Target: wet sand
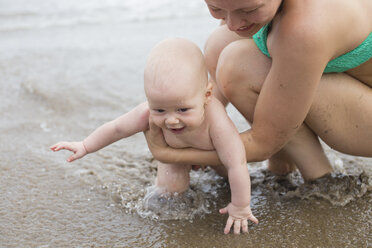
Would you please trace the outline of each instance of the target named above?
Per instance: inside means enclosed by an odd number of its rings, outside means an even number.
[[[193,40],[201,47],[217,23],[209,17],[199,17],[194,19],[154,20],[146,22],[87,25],[4,31],[0,43],[0,135],[0,247],[370,247],[372,242],[371,233],[372,220],[371,191],[372,160],[345,156],[325,148],[336,171],[343,172],[342,176],[327,179],[311,185],[304,185],[297,172],[284,179],[266,173],[264,162],[250,165],[252,180],[252,210],[261,223],[250,226],[248,235],[223,235],[223,229],[226,217],[218,214],[218,209],[228,203],[229,192],[227,183],[212,172],[192,172],[191,191],[182,200],[169,208],[170,214],[152,213],[146,210],[143,200],[155,177],[156,167],[147,148],[143,135],[139,134],[99,151],[71,164],[65,162],[68,152],[52,153],[47,147],[60,140],[80,140],[101,124],[122,114],[144,100],[142,75],[146,57],[152,46],[166,37],[177,36]],[[235,110],[229,106],[229,112],[240,131],[248,126]],[[177,216],[177,220],[169,220],[169,215]]]

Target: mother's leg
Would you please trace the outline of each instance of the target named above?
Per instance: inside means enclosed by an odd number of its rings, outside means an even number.
[[[228,102],[226,98],[223,95],[218,88],[218,85],[216,85],[216,69],[219,56],[222,50],[229,44],[234,41],[238,40],[242,38],[235,33],[229,30],[226,25],[221,25],[210,35],[206,43],[204,48],[205,60],[208,70],[210,76],[210,80],[213,84],[213,95],[218,99],[226,106]]]
[[[228,29],[227,25],[221,25],[211,34],[207,41],[205,45],[204,51],[206,60],[206,64],[210,75],[210,81],[214,84],[213,93],[226,107],[228,101],[225,97],[221,92],[216,83],[216,69],[218,61],[220,54],[225,47],[231,43],[238,40],[248,38],[243,38]],[[277,174],[286,174],[294,170],[295,166],[289,155],[283,150],[282,150],[270,158],[269,163],[269,169],[273,172]],[[222,171],[216,171],[221,175],[228,175],[224,168],[218,168],[218,169]],[[216,170],[217,168],[213,168]]]
[[[216,75],[217,82],[221,91],[224,95],[240,112],[248,121],[252,123],[256,104],[261,88],[270,69],[271,65],[271,60],[261,53],[256,46],[253,40],[239,40],[232,43],[224,49],[219,58]],[[306,124],[303,124],[299,130],[286,146],[269,160],[270,168],[274,172],[285,172],[291,169],[294,162],[299,169],[304,179],[314,179],[332,171],[332,168],[322,148],[316,135],[310,130]]]
[[[352,77],[344,73],[328,74],[323,75],[321,82],[318,88],[316,96],[305,121],[320,138],[332,148],[341,152],[352,155],[359,156],[372,157],[372,90],[371,85],[367,85]]]

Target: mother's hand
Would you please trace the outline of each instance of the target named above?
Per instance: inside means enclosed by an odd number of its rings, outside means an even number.
[[[156,126],[150,118],[149,123],[149,129],[144,132],[147,142],[149,148],[155,159],[163,163],[181,164],[190,165],[202,165],[207,166],[211,165],[218,166],[222,165],[215,150],[209,151],[201,150],[193,148],[182,148],[178,149],[170,147],[166,142],[162,131],[160,127]]]
[[[171,161],[166,161],[172,149],[168,146],[166,142],[161,128],[154,124],[154,123],[150,117],[149,122],[149,126],[148,130],[144,132],[147,143],[149,148],[155,159],[161,162],[166,163],[173,162]]]

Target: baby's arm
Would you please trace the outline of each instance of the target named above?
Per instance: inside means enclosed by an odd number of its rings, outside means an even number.
[[[130,136],[138,132],[144,131],[148,129],[149,115],[149,111],[147,102],[144,102],[133,109],[127,113],[121,116],[116,119],[111,121],[104,124],[98,128],[86,138],[82,141],[78,142],[59,142],[49,148],[54,151],[58,151],[62,149],[66,149],[72,151],[74,154],[70,156],[66,161],[71,162],[84,156],[89,153],[94,152],[106,146],[119,140]]]
[[[250,205],[250,178],[246,163],[245,149],[238,132],[232,121],[230,119],[221,103],[216,101],[216,104],[212,105],[213,108],[209,111],[211,124],[210,135],[214,146],[221,161],[227,169],[229,182],[231,190],[231,203],[226,207],[220,210],[221,214],[229,213],[229,217],[226,224],[224,232],[229,233],[231,226],[234,225],[234,233],[236,234],[240,233],[240,228],[244,232],[248,232],[248,219],[258,224],[258,221],[251,212]]]

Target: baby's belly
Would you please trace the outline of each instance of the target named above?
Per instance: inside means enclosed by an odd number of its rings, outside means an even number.
[[[214,148],[212,142],[209,137],[209,135],[199,135],[195,137],[191,136],[186,136],[184,137],[180,135],[175,135],[171,133],[164,132],[164,136],[166,141],[168,145],[174,148],[186,148],[190,147],[205,150],[214,150]]]

